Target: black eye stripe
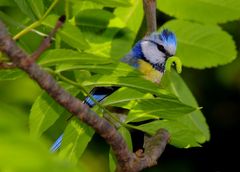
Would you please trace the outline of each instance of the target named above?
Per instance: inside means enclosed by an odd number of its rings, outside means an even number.
[[[165,54],[168,58],[169,57],[171,56],[166,50],[164,47],[164,46],[157,44],[157,46],[158,50]]]
[[[164,46],[157,44],[157,46],[158,50],[164,53],[165,55],[167,53],[165,48],[164,47]]]

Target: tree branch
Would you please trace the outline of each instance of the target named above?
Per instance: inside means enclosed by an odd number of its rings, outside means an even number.
[[[154,136],[147,139],[145,139],[145,145],[144,143],[145,152],[140,154],[139,152],[133,153],[129,151],[127,145],[122,137],[112,125],[105,119],[100,117],[94,112],[90,110],[88,106],[78,99],[72,96],[66,91],[58,85],[57,81],[49,74],[45,71],[38,65],[35,63],[35,59],[47,48],[50,42],[50,39],[59,27],[58,28],[58,23],[55,28],[49,35],[49,39],[41,44],[39,48],[34,55],[30,56],[17,46],[15,42],[9,35],[4,24],[0,20],[0,51],[1,51],[8,55],[9,58],[13,65],[21,69],[27,73],[30,77],[38,83],[40,87],[46,91],[54,100],[64,107],[71,113],[84,122],[90,126],[99,134],[100,134],[111,147],[116,157],[118,162],[117,167],[117,172],[137,172],[147,167],[152,167],[150,166],[156,165],[158,159],[161,155],[167,143],[168,143],[169,135],[167,131],[163,129],[159,130]],[[154,29],[154,25],[150,27],[149,31]]]
[[[0,69],[11,69],[17,67],[13,64],[8,62],[0,61]]]
[[[70,112],[81,120],[86,123],[93,128],[96,132],[100,134],[112,148],[117,158],[119,164],[123,165],[122,166],[132,158],[132,153],[128,151],[127,145],[122,137],[113,126],[110,125],[104,118],[100,118],[97,114],[89,109],[89,107],[78,99],[72,96],[57,84],[53,77],[45,71],[39,66],[24,52],[18,47],[14,41],[8,34],[6,28],[0,20],[0,50],[8,55],[13,64],[24,71],[34,80],[38,83],[40,87],[46,91],[54,100],[64,107]]]
[[[156,31],[157,27],[156,14],[156,0],[143,0],[143,3],[145,14],[147,26],[147,35],[151,33]]]

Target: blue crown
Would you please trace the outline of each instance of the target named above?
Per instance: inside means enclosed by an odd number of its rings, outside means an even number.
[[[167,45],[171,45],[176,47],[177,46],[176,37],[174,33],[166,29],[164,29],[160,34],[159,36],[161,41],[165,44]]]

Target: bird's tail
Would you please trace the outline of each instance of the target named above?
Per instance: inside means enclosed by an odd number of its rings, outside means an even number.
[[[119,88],[119,87],[114,86],[112,87],[96,87],[91,90],[90,95],[92,95],[92,99],[93,98],[98,102],[102,101],[105,98],[111,94]],[[51,147],[51,152],[56,152],[60,147],[62,142],[63,136],[63,134],[61,134],[58,138],[53,144]],[[84,103],[88,105],[90,108],[94,106],[95,105],[95,101],[93,101],[90,97],[86,97],[84,101]]]

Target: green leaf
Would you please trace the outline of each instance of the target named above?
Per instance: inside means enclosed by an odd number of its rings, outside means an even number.
[[[194,137],[197,142],[202,143],[209,140],[210,139],[210,135],[208,126],[204,117],[201,111],[199,110],[198,110],[180,118],[176,119],[178,122],[183,124],[188,127],[193,133],[194,131]],[[168,89],[172,91],[182,102],[191,106],[198,106],[198,105],[194,97],[189,89],[181,78],[177,73],[172,71],[171,73],[168,73],[164,75],[163,82],[165,79],[165,77],[169,79],[168,85],[166,84],[164,89]]]
[[[14,132],[14,130],[18,130],[17,131],[25,129],[27,121],[27,114],[26,114],[19,108],[15,105],[6,104],[0,100],[0,119],[0,126],[1,130],[0,131],[9,132]]]
[[[104,64],[109,63],[111,62],[110,58],[102,57],[87,53],[81,53],[73,50],[67,49],[54,49],[52,50],[47,51],[40,57],[39,62],[39,64],[45,66],[53,66],[61,64],[71,64],[70,66],[74,65],[83,64]]]
[[[95,3],[100,4],[104,6],[111,7],[125,6],[129,6],[130,4],[129,0],[103,0],[105,1],[101,0],[82,0],[85,1],[90,1]],[[74,2],[74,1],[78,1],[76,0],[70,0]]]
[[[151,119],[162,119],[160,118],[167,119],[176,119],[180,117],[188,114],[196,110],[196,108],[186,105],[177,100],[175,100],[164,98],[143,98],[141,99],[136,99],[135,101],[136,105],[131,105],[131,109],[127,117],[126,122],[137,122],[146,120]]]
[[[50,153],[47,141],[40,138],[36,139],[30,136],[27,127],[27,114],[15,105],[8,105],[0,101],[0,148],[1,148],[0,155],[0,171],[9,171],[28,172],[33,171],[37,172],[44,171],[55,171],[62,172],[66,171],[71,172],[75,172],[79,171],[84,172],[84,170],[81,164],[77,169],[75,165],[69,161],[63,160],[51,153]]]
[[[80,11],[77,15],[75,19],[76,23],[76,25],[80,27],[85,30],[88,29],[88,30],[90,29],[96,31],[106,28],[108,24],[109,20],[115,17],[112,13],[105,10],[97,9],[88,9],[86,10]]]
[[[13,1],[5,0],[0,0],[0,6],[14,6],[15,5]]]
[[[38,19],[42,17],[44,13],[44,5],[43,0],[27,0],[28,3],[34,13],[37,17]]]
[[[63,64],[58,66],[56,71],[59,72],[65,71],[80,70],[88,70],[94,73],[100,74],[104,74],[108,75],[110,74],[116,76],[138,76],[139,74],[139,72],[128,65],[124,63],[120,63],[102,64],[105,62],[109,62],[109,59],[106,60],[101,63],[101,60],[99,64],[84,64],[84,61],[81,65],[79,64]],[[90,63],[94,63],[96,61],[94,60],[92,61],[88,62]],[[100,60],[100,58],[97,59]],[[107,58],[102,58],[105,59]]]
[[[24,14],[30,18],[30,19],[34,20],[36,19],[34,14],[28,2],[28,0],[14,0],[15,2],[18,6],[22,12]]]
[[[1,70],[0,68],[0,81],[3,80],[13,80],[18,79],[18,78],[23,76],[24,74],[21,70],[17,69],[7,69]]]
[[[113,152],[112,153],[112,149],[110,149],[109,154],[109,168],[110,172],[115,172],[116,170],[117,164],[117,160]]]
[[[73,118],[69,123],[66,128],[64,132],[63,138],[62,145],[60,149],[60,156],[70,160],[75,163],[77,163],[79,158],[81,157],[83,153],[91,139],[94,133],[94,130],[90,127],[77,119],[78,118]]]
[[[122,126],[118,129],[119,134],[120,133],[121,134],[128,146],[129,151],[132,151],[133,149],[131,135],[128,129]]]
[[[143,98],[150,98],[154,97],[150,94],[143,93],[138,91],[134,89],[123,87],[122,87],[116,91],[109,96],[108,96],[106,100],[104,100],[103,105],[107,106],[111,105],[112,106],[125,106],[129,104],[132,101]]]
[[[221,29],[220,27],[211,25],[205,25],[178,20],[172,20],[164,25],[163,28],[168,28],[176,34],[178,46],[177,49],[177,55],[181,60],[184,66],[196,68],[201,69],[208,67],[214,67],[220,65],[226,64],[234,60],[237,56],[236,47],[233,40],[231,36]]]
[[[103,7],[102,5],[94,3],[90,1],[85,1],[71,0],[72,4],[73,4],[72,7],[72,12],[73,16],[75,16],[80,12],[87,9],[102,9]]]
[[[140,130],[150,134],[153,135],[161,128],[167,129],[167,130],[170,134],[170,144],[180,148],[198,147],[200,146],[196,140],[195,139],[194,133],[189,127],[178,121],[168,120],[158,120],[153,122],[152,122],[138,126],[136,127]]]
[[[172,1],[166,0],[158,0],[158,9],[172,16],[174,16],[181,19],[193,20],[205,23],[210,23],[214,24],[219,23],[224,23],[228,21],[236,20],[240,18],[240,1],[238,0],[233,0],[229,1],[225,0],[194,0],[196,1],[188,0],[170,0]]]
[[[107,75],[95,75],[91,77],[88,81],[84,81],[82,84],[82,85],[87,87],[101,86],[110,86],[114,85],[118,86],[122,86],[136,89],[146,93],[146,92],[149,93],[155,94],[160,96],[169,95],[169,94],[170,93],[165,90],[159,88],[159,86],[147,80],[140,76],[131,76],[131,74],[129,74],[129,76],[120,77],[122,76],[116,76],[109,74],[111,75],[105,76]]]
[[[116,16],[120,18],[127,28],[128,28],[136,34],[137,34],[142,22],[143,18],[143,5],[142,0],[131,0],[131,4],[133,4],[129,7],[119,7],[115,9],[114,13]]]
[[[30,117],[29,118],[30,132],[33,136],[37,137],[41,136],[44,131],[45,131],[54,124],[56,120],[60,117],[60,115],[64,113],[68,113],[67,111],[54,100],[45,92],[43,92],[36,100],[33,105],[31,109]],[[70,86],[67,86],[66,89],[67,90],[73,94],[71,95],[75,95],[80,92],[79,91],[79,90],[74,87]]]
[[[71,22],[65,21],[64,25],[63,26],[58,32],[57,34],[59,34],[62,40],[66,43],[74,48],[81,50],[83,50],[89,48],[89,46],[80,30],[75,26],[70,23]],[[50,15],[41,23],[44,25],[48,27],[53,28],[55,25],[59,17],[59,16],[54,15]]]

